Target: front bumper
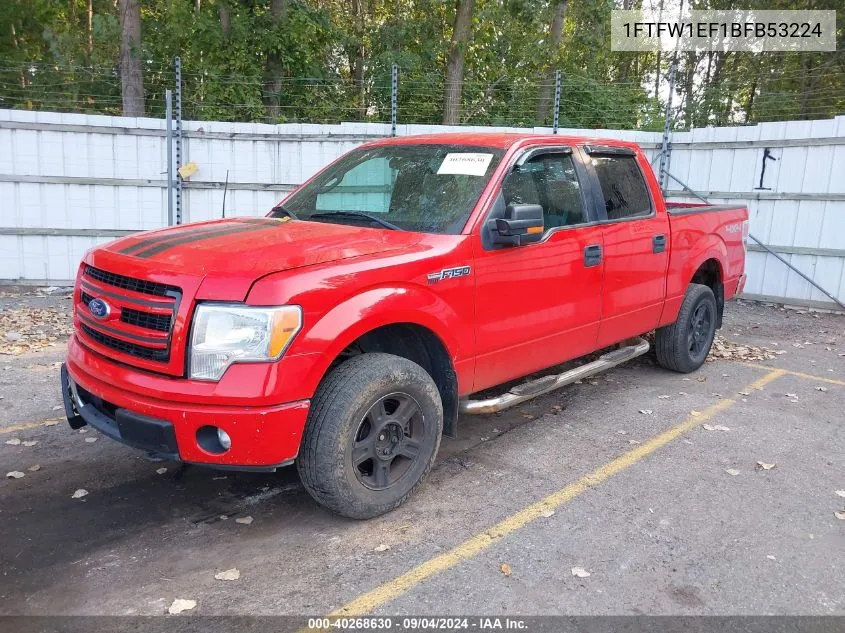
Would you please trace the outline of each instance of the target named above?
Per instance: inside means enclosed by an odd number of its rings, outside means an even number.
[[[249,470],[268,470],[291,463],[297,455],[310,404],[309,399],[273,406],[243,406],[203,404],[199,405],[156,398],[119,388],[95,376],[70,353],[61,373],[65,410],[70,426],[75,429],[88,424],[119,442],[167,458],[206,465]],[[198,442],[197,431],[206,425],[224,429],[231,439],[231,448],[223,453],[208,452]]]

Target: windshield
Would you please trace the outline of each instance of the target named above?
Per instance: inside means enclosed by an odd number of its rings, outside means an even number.
[[[353,150],[318,175],[272,211],[273,218],[289,214],[301,220],[351,224],[432,233],[459,234],[502,156],[502,151],[494,148],[459,145],[389,145]]]

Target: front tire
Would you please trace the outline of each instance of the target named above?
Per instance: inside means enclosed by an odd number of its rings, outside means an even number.
[[[321,384],[312,401],[297,466],[302,483],[315,500],[337,514],[356,519],[367,519],[389,512],[405,502],[416,489],[433,465],[439,446],[443,425],[442,401],[434,381],[422,367],[402,357],[380,353],[366,353],[349,359],[331,371]]]
[[[705,361],[714,339],[718,314],[717,302],[711,289],[707,286],[699,284],[690,284],[685,296],[675,323],[657,330],[655,340],[655,349],[658,362],[664,368],[683,373],[689,373],[698,369]]]

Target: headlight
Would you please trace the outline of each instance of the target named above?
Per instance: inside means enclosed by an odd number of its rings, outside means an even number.
[[[253,362],[275,360],[280,357],[301,327],[302,313],[300,306],[254,307],[237,304],[200,303],[195,309],[192,329],[189,372],[192,379],[219,380],[229,365],[238,362]]]

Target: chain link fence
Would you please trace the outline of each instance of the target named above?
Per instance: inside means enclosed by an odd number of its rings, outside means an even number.
[[[185,120],[279,123],[391,122],[393,86],[390,70],[375,72],[359,83],[338,77],[277,77],[269,82],[266,77],[235,74],[212,74],[201,69],[182,67],[182,113]],[[807,87],[796,88],[796,73],[782,73],[765,78],[758,86],[727,80],[686,88],[681,83],[673,95],[669,126],[674,130],[775,121],[823,119],[845,112],[845,70],[836,90]],[[122,115],[121,80],[117,66],[83,66],[31,63],[13,65],[0,63],[0,108],[7,108],[115,115]],[[608,81],[560,71],[559,123],[561,127],[663,130],[669,91],[668,70],[660,81]],[[481,82],[468,77],[461,84],[458,124],[520,127],[551,126],[554,118],[555,71],[541,76],[517,77],[504,70],[496,80]],[[443,124],[445,84],[441,70],[407,76],[399,69],[396,96],[398,123]],[[166,90],[176,87],[173,62],[146,62],[144,69],[145,116],[164,118]]]

